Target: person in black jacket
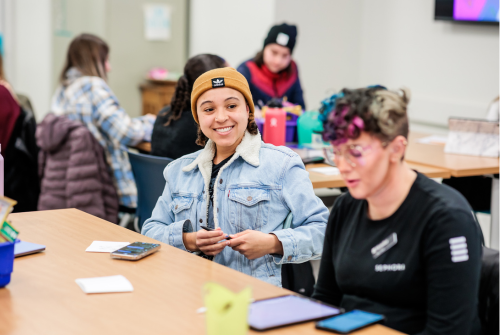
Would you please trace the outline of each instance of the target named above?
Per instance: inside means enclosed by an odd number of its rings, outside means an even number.
[[[349,190],[336,201],[330,216],[326,232],[319,276],[313,298],[350,310],[359,309],[385,315],[387,326],[408,334],[477,334],[480,330],[478,315],[478,295],[481,266],[481,231],[466,200],[456,191],[445,185],[441,185],[410,169],[403,160],[407,143],[408,131],[407,105],[409,101],[408,91],[394,92],[377,87],[357,90],[343,90],[343,97],[337,99],[336,106],[326,120],[324,138],[333,142],[334,159]]]
[[[37,163],[38,149],[35,138],[36,126],[36,122],[28,99],[23,96],[17,95],[10,84],[5,78],[3,70],[3,61],[0,53],[0,153],[4,159],[4,195],[17,201],[17,205],[14,208],[14,212],[36,211],[40,189]]]
[[[164,108],[159,112],[154,125],[151,142],[151,155],[160,156],[176,159],[202,149],[195,143],[197,138],[197,126],[193,118],[191,110],[191,93],[193,84],[200,75],[210,70],[228,66],[224,59],[218,56],[209,54],[200,54],[189,59],[184,68],[184,74],[179,79],[170,105]]]

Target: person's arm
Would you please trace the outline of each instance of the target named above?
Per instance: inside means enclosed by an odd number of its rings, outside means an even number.
[[[226,239],[226,236],[220,228],[215,231],[206,231],[202,230],[195,232],[190,220],[174,221],[175,218],[171,209],[172,198],[168,180],[168,171],[171,165],[168,165],[164,171],[164,175],[166,182],[165,188],[154,209],[150,218],[146,220],[142,228],[141,234],[189,252],[201,252],[213,256],[221,252],[223,248],[227,246],[227,242],[218,243]]]
[[[294,104],[300,105],[304,111],[305,110],[306,110],[305,102],[303,96],[303,91],[301,85],[298,69],[298,68],[295,63],[295,67],[297,75],[297,80],[292,87],[292,91],[289,97],[288,96],[288,101]]]
[[[289,101],[293,103],[301,106],[303,110],[306,110],[305,102],[303,96],[303,92],[301,86],[300,80],[301,79],[297,78],[297,81],[295,85],[294,84],[294,89]]]
[[[273,232],[282,244],[283,251],[283,255],[274,255],[274,260],[277,264],[294,263],[302,263],[306,261],[321,258],[325,233],[326,225],[329,213],[326,207],[323,203],[314,193],[309,176],[299,156],[295,154],[290,157],[285,165],[285,169],[282,174],[282,188],[281,195],[284,206],[290,210],[293,216],[291,228],[280,230]]]
[[[422,247],[427,277],[427,320],[425,329],[420,335],[469,334],[477,311],[482,249],[480,241],[480,231],[470,211],[454,209],[436,216],[435,222],[431,223],[426,230]]]
[[[138,118],[130,118],[126,112],[120,106],[117,99],[102,79],[93,78],[92,87],[92,103],[94,107],[92,117],[103,132],[107,133],[109,137],[125,146],[133,146],[142,141],[150,141],[155,117],[150,115],[146,115]]]
[[[184,244],[183,233],[193,233],[193,228],[190,220],[185,220],[174,222],[175,218],[170,208],[172,200],[168,179],[168,170],[170,166],[167,166],[164,173],[166,181],[165,188],[154,209],[150,218],[146,220],[142,228],[141,234],[173,246],[182,250],[188,250]]]
[[[333,244],[334,226],[336,223],[336,217],[339,211],[338,206],[340,199],[337,199],[334,207],[332,210],[326,230],[323,250],[318,278],[313,293],[312,298],[330,304],[337,306],[340,306],[343,295],[337,283],[336,278],[335,269],[333,263]]]

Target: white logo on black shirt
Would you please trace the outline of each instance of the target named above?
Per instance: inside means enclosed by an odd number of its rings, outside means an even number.
[[[466,239],[464,236],[456,237],[449,239],[451,254],[451,259],[453,263],[467,261],[469,258],[467,246]]]
[[[375,271],[378,272],[387,272],[404,271],[405,269],[405,264],[376,264],[375,267]]]

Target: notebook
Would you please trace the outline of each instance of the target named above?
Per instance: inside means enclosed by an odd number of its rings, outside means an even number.
[[[253,302],[250,306],[248,321],[250,326],[254,329],[261,331],[278,327],[330,317],[342,313],[342,309],[327,305],[308,298],[291,295],[287,295]]]
[[[17,242],[19,243],[15,243],[14,250],[15,257],[18,257],[27,255],[43,251],[46,247],[43,245],[22,241]]]

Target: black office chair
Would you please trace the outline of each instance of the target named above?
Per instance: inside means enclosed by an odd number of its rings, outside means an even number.
[[[165,187],[165,180],[163,176],[163,172],[165,168],[173,159],[149,155],[136,153],[128,151],[129,158],[136,183],[138,194],[138,201],[136,213],[138,220],[138,229],[141,231],[144,221],[150,217],[155,206]]]
[[[479,297],[479,317],[481,322],[482,334],[487,335],[493,334],[498,335],[499,333],[499,251],[492,249],[483,246],[482,266],[481,271]]]

